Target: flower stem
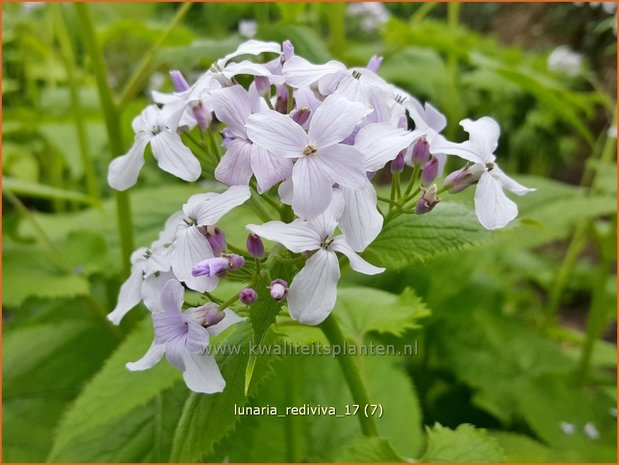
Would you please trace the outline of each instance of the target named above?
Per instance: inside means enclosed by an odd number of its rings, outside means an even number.
[[[88,3],[75,3],[77,17],[81,25],[81,30],[85,46],[90,56],[92,68],[95,76],[101,105],[104,115],[110,150],[112,157],[123,154],[123,146],[120,122],[120,114],[114,104],[112,93],[108,83],[108,74],[102,50],[97,42],[94,25],[90,12]],[[115,193],[118,229],[120,238],[122,263],[126,274],[130,272],[130,256],[134,248],[133,239],[133,232],[129,194],[125,191],[116,191]]]
[[[224,310],[229,307],[233,304],[238,301],[240,297],[240,293],[236,293],[235,295],[228,300],[222,303],[218,306],[218,309],[223,311]]]
[[[337,358],[355,403],[363,407],[369,404],[369,398],[366,386],[358,365],[354,358],[347,354],[337,356]],[[344,347],[347,342],[333,314],[330,314],[324,322],[319,326],[327,338],[331,345]],[[357,415],[363,435],[368,436],[378,436],[378,431],[374,419],[372,416]]]

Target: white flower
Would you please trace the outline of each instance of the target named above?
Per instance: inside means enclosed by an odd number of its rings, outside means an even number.
[[[202,292],[213,290],[217,286],[218,278],[206,276],[193,277],[192,272],[193,266],[201,261],[216,256],[208,240],[203,233],[214,226],[220,218],[233,209],[248,200],[251,194],[248,186],[233,186],[221,194],[209,193],[193,195],[183,206],[183,214],[177,222],[174,240],[170,252],[170,260],[173,272],[179,280],[185,283],[189,288]]]
[[[560,422],[559,424],[560,428],[564,434],[569,435],[571,435],[575,433],[575,426],[573,423],[565,422]]]
[[[353,132],[357,124],[370,110],[362,104],[351,102],[339,95],[329,95],[314,113],[307,132],[289,117],[274,111],[251,115],[247,123],[247,133],[252,141],[268,150],[274,155],[284,158],[297,159],[292,169],[293,208],[296,214],[302,218],[313,219],[323,212],[331,202],[333,184],[337,184],[355,189],[363,189],[367,180],[363,164],[363,155],[352,146],[339,143]]]
[[[378,29],[378,27],[388,21],[390,17],[390,13],[382,3],[378,2],[359,2],[349,4],[347,12],[349,16],[360,18],[360,26],[363,31],[368,32],[372,32]]]
[[[161,294],[161,309],[153,313],[153,321],[155,332],[155,339],[145,355],[139,361],[127,363],[126,367],[131,371],[140,371],[152,368],[165,354],[171,364],[182,372],[188,388],[195,392],[212,393],[224,391],[225,382],[215,361],[207,351],[210,339],[234,324],[244,320],[236,315],[232,310],[219,311],[215,304],[208,304],[202,307],[189,309],[185,312],[181,311],[184,298],[184,288],[177,280],[169,280],[165,285]]]
[[[599,431],[598,430],[595,425],[591,422],[587,422],[584,426],[583,430],[584,430],[585,435],[591,439],[595,440],[599,439],[600,435]]]
[[[144,150],[149,143],[160,168],[186,181],[194,181],[198,179],[201,173],[201,166],[194,154],[182,142],[176,131],[181,113],[171,114],[160,109],[155,105],[150,105],[137,117],[133,121],[132,126],[135,133],[135,139],[133,145],[127,154],[114,158],[109,167],[108,182],[111,187],[118,190],[125,190],[132,186],[136,183],[140,171],[144,163]]]
[[[471,170],[480,174],[475,194],[475,208],[478,219],[485,228],[491,230],[504,227],[518,215],[518,206],[504,194],[503,189],[506,189],[520,196],[536,190],[523,186],[505,174],[495,162],[496,158],[494,152],[498,145],[500,129],[496,121],[489,117],[483,117],[475,121],[468,119],[463,120],[459,123],[469,135],[469,140],[461,144],[447,144],[439,150],[454,154],[473,163]]]
[[[248,225],[247,229],[264,238],[278,242],[294,253],[313,252],[299,273],[294,277],[288,292],[288,306],[291,317],[305,324],[316,325],[322,322],[332,311],[337,297],[337,286],[340,276],[339,262],[336,252],[340,252],[348,257],[352,269],[361,273],[372,275],[383,272],[385,268],[379,268],[370,264],[354,252],[345,235],[333,236],[343,209],[343,199],[336,193],[328,209],[314,220],[306,221],[298,219],[289,224],[278,221],[272,221],[262,225]]]
[[[257,33],[258,26],[256,20],[240,20],[238,24],[238,31],[240,35],[246,38],[253,38]]]
[[[582,55],[575,52],[568,46],[561,45],[555,48],[548,57],[548,69],[552,71],[563,73],[570,77],[574,77],[582,73],[583,59]]]

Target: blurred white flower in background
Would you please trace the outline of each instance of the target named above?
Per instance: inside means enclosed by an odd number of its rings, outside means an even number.
[[[390,13],[382,3],[378,2],[360,2],[358,3],[351,3],[348,7],[348,16],[359,18],[361,29],[366,32],[371,32],[375,31],[390,18]]]
[[[238,32],[241,36],[245,38],[250,39],[256,36],[257,32],[257,22],[254,20],[240,20],[238,26]]]
[[[548,68],[549,70],[562,73],[570,77],[578,76],[582,72],[583,64],[583,56],[580,54],[574,51],[569,47],[564,45],[562,45],[555,48],[548,57]]]

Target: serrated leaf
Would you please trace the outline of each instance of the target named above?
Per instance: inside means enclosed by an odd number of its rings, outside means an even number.
[[[390,463],[405,462],[403,458],[397,455],[390,445],[388,440],[378,437],[362,437],[355,441],[352,445],[347,447],[343,453],[336,459],[336,462],[351,463]]]
[[[334,310],[344,334],[360,344],[369,332],[374,331],[381,333],[389,333],[399,337],[407,330],[419,327],[419,320],[429,316],[430,312],[421,299],[409,288],[405,289],[402,294],[398,296],[384,291],[365,287],[355,287],[338,289],[338,299]]]
[[[422,215],[403,215],[386,224],[378,237],[365,252],[364,257],[377,266],[383,266],[391,268],[400,268],[418,261],[423,261],[443,254],[456,252],[470,246],[482,244],[491,237],[491,233],[483,228],[477,220],[473,211],[463,205],[447,202],[439,203],[430,214]]]
[[[126,362],[136,360],[142,356],[151,344],[153,336],[152,323],[149,318],[140,324],[122,343],[97,374],[86,386],[64,417],[59,426],[52,451],[49,457],[49,461],[63,461],[65,457],[70,456],[74,444],[94,430],[110,423],[136,408],[147,403],[164,390],[172,386],[180,378],[180,373],[165,361],[148,370],[140,372],[129,372],[125,366]]]
[[[501,462],[505,460],[505,454],[495,438],[489,436],[485,430],[475,428],[467,424],[459,425],[455,431],[437,424],[431,428],[427,428],[427,447],[421,461],[428,463],[441,462],[464,463],[478,463]]]

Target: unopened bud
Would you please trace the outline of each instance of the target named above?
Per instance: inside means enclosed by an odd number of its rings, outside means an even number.
[[[285,40],[282,44],[282,48],[283,52],[282,56],[284,61],[288,60],[293,56],[295,55],[294,48],[292,44],[289,40]]]
[[[311,113],[310,109],[306,107],[302,107],[293,111],[290,116],[296,123],[302,126],[307,122],[309,118]]]
[[[259,259],[263,258],[265,254],[264,245],[260,237],[256,234],[250,233],[247,238],[246,247],[249,253],[254,257]]]
[[[391,166],[390,168],[392,173],[399,173],[403,171],[405,163],[405,151],[407,150],[403,150],[398,153],[398,154],[395,159],[391,162]]]
[[[425,137],[421,137],[420,139],[416,141],[413,145],[412,152],[412,164],[417,167],[421,167],[427,163],[430,159],[430,148],[428,143]]]
[[[225,250],[227,245],[226,242],[225,235],[222,229],[217,226],[202,226],[197,229],[207,238],[207,239],[215,256],[219,256]]]
[[[242,303],[246,305],[250,305],[256,301],[257,299],[257,292],[252,288],[245,288],[240,291],[239,298]]]
[[[192,271],[192,276],[197,277],[201,276],[214,277],[218,277],[225,273],[229,267],[229,262],[227,258],[221,257],[214,257],[202,261],[193,266]]]
[[[287,282],[281,279],[276,279],[271,282],[271,284],[268,288],[271,296],[273,300],[279,301],[283,300],[287,295],[288,290],[288,286]]]
[[[436,178],[438,174],[439,165],[438,160],[434,157],[432,157],[431,160],[426,163],[423,167],[422,175],[421,180],[423,186],[427,186],[431,184]]]
[[[225,317],[225,313],[219,309],[217,305],[213,303],[210,303],[205,305],[194,310],[193,312],[196,316],[200,324],[204,327],[208,327],[213,326],[217,324],[222,321]]]
[[[229,267],[230,270],[237,270],[243,267],[245,263],[245,259],[241,256],[236,254],[224,254],[224,257],[228,259]]]
[[[206,110],[206,109],[201,101],[196,101],[198,102],[193,103],[191,107],[193,116],[197,123],[200,128],[206,130],[210,124],[212,118],[210,112]]]
[[[175,91],[178,92],[183,92],[189,89],[189,85],[183,75],[179,70],[172,70],[169,72]]]
[[[441,201],[437,194],[437,187],[434,183],[431,187],[426,190],[418,201],[416,205],[415,212],[418,215],[424,214],[429,212]]]
[[[377,72],[381,65],[383,60],[383,56],[375,55],[370,58],[370,59],[366,67],[369,70],[375,73]]]
[[[448,187],[448,192],[453,194],[460,192],[478,181],[481,175],[484,171],[483,165],[479,164],[472,165],[468,165],[447,175],[444,181],[444,185]]]
[[[282,114],[286,114],[287,112],[288,93],[286,85],[282,85],[277,87],[277,94],[275,106],[275,110]]]

